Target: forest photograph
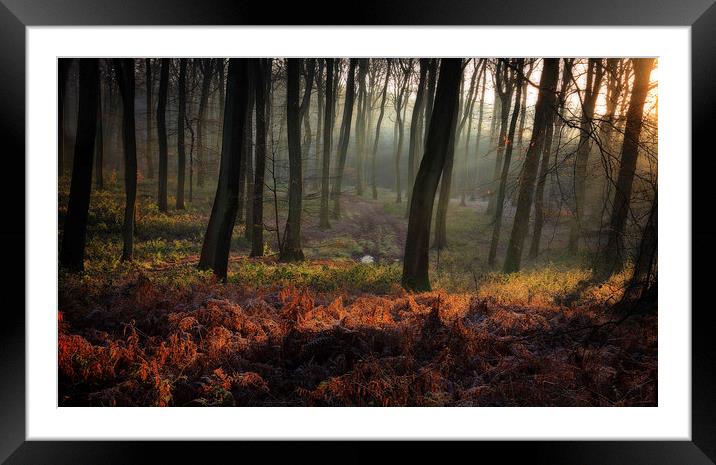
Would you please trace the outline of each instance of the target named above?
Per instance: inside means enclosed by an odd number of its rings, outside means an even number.
[[[59,407],[166,406],[344,407],[465,406],[655,407],[658,399],[657,310],[658,59],[626,57],[409,57],[141,58],[61,58],[57,60],[57,286],[57,391]]]

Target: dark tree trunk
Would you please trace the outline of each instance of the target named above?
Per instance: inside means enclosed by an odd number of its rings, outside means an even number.
[[[368,66],[368,59],[362,58],[359,59],[358,86],[358,110],[355,133],[356,141],[356,177],[355,182],[357,195],[363,195],[363,165],[366,134],[366,123],[368,107],[366,83],[367,70]]]
[[[385,105],[387,97],[387,89],[390,76],[391,64],[391,60],[389,57],[386,61],[386,74],[381,96],[380,111],[376,126],[376,130],[371,159],[371,174],[372,196],[374,200],[378,198],[376,176],[376,163],[377,153],[380,136],[380,132],[385,109]]]
[[[514,222],[505,260],[504,271],[508,273],[519,271],[521,264],[522,250],[529,224],[529,219],[541,149],[544,143],[547,127],[552,124],[557,107],[556,102],[556,89],[559,73],[559,58],[545,58],[540,83],[540,88],[535,109],[535,115],[531,137],[520,178],[518,199]]]
[[[408,97],[407,93],[412,67],[412,61],[405,62],[398,59],[397,64],[402,70],[402,75],[396,74],[396,89],[395,106],[396,116],[394,140],[395,140],[395,154],[394,158],[395,178],[396,203],[402,203],[402,192],[400,167],[400,162],[403,145],[404,133],[404,119],[403,108],[407,106]]]
[[[626,124],[624,138],[621,151],[620,162],[612,211],[608,238],[605,250],[600,255],[601,259],[600,274],[606,277],[622,269],[625,261],[624,238],[624,232],[629,209],[634,178],[635,176],[641,130],[643,122],[643,111],[648,89],[650,76],[654,62],[654,58],[635,58],[633,64],[635,77],[626,118]]]
[[[65,134],[64,115],[65,109],[64,98],[65,96],[68,71],[71,64],[71,59],[61,58],[58,61],[58,171],[60,176],[64,176],[65,166]]]
[[[334,94],[333,90],[335,86],[333,82],[334,70],[334,59],[326,58],[326,96],[323,133],[323,148],[321,178],[321,191],[319,221],[319,227],[323,229],[330,228],[329,215],[329,200],[330,160],[334,119]]]
[[[557,97],[558,105],[557,115],[553,124],[548,127],[542,152],[542,159],[539,172],[535,194],[535,212],[533,234],[531,242],[529,255],[531,259],[538,256],[545,214],[544,211],[544,191],[546,184],[552,150],[553,141],[555,132],[558,136],[562,129],[564,123],[562,119],[567,96],[567,91],[571,85],[572,81],[572,70],[573,59],[566,58],[562,60],[563,62],[563,68],[560,89]]]
[[[255,257],[262,256],[264,247],[263,236],[263,207],[264,181],[266,154],[266,133],[267,129],[266,106],[266,96],[271,77],[269,59],[255,59],[254,64],[254,79],[256,126],[256,136],[255,155],[256,161],[252,212],[253,216],[253,230],[251,238],[252,248],[250,256]]]
[[[246,168],[245,175],[245,200],[246,210],[244,218],[244,238],[251,243],[252,239],[253,227],[253,197],[254,191],[253,146],[253,119],[255,75],[254,77],[255,66],[250,66],[249,71],[249,102],[247,110],[247,114],[245,132],[245,144],[246,146],[244,158],[246,160],[245,167]]]
[[[133,238],[135,223],[135,209],[137,185],[137,165],[134,105],[135,85],[135,64],[133,59],[114,59],[116,71],[118,78],[123,107],[122,116],[122,126],[124,153],[124,179],[126,199],[122,232],[123,238],[123,245],[122,260],[128,261],[133,259]]]
[[[461,187],[460,206],[466,206],[466,199],[469,189],[469,154],[472,129],[472,125],[474,105],[479,89],[479,85],[480,75],[484,76],[486,68],[484,62],[476,61],[476,68],[473,80],[476,74],[477,81],[471,82],[471,95],[468,100],[468,107],[466,113],[463,118],[463,125],[467,123],[467,132],[465,140],[463,162],[463,171],[461,179],[462,186]],[[458,129],[458,136],[462,130]]]
[[[424,125],[425,131],[429,131],[430,121],[432,114],[436,87],[439,58],[432,58],[428,68],[427,89],[426,94],[425,117],[425,123]]]
[[[480,153],[482,130],[484,115],[484,98],[486,86],[487,64],[484,64],[481,88],[479,109],[478,111],[479,115],[478,118],[476,139],[475,148],[475,157],[476,165],[474,178],[473,195],[476,195],[479,186],[480,170],[479,172]]]
[[[582,114],[580,126],[580,138],[575,160],[574,178],[574,206],[568,248],[569,254],[576,254],[578,250],[584,211],[584,202],[586,187],[587,167],[591,143],[592,123],[594,110],[603,74],[603,68],[601,59],[591,57],[588,61],[587,83],[582,104]]]
[[[212,59],[200,59],[203,75],[197,123],[197,158],[195,156],[197,168],[197,185],[202,188],[205,181],[207,165],[207,152],[204,141],[204,130],[206,114],[206,108],[208,104],[208,100],[211,81],[214,68]]]
[[[544,224],[544,193],[551,154],[554,129],[554,123],[546,128],[546,133],[542,151],[541,159],[535,192],[534,207],[535,207],[534,216],[533,236],[530,245],[529,258],[536,258],[539,253],[539,245]]]
[[[189,203],[193,201],[193,188],[194,160],[195,138],[195,133],[192,124],[192,118],[188,117],[188,128],[191,134],[191,141],[189,153],[189,177],[188,181],[189,186],[188,199]],[[196,80],[196,71],[197,67],[196,63],[196,59],[192,59],[191,63],[190,84],[188,94],[188,100],[190,103],[189,115],[193,115],[194,99],[194,91],[193,91]]]
[[[524,132],[525,123],[526,115],[526,107],[527,87],[531,74],[534,69],[535,65],[535,61],[531,59],[532,63],[530,65],[529,69],[525,71],[524,75],[524,79],[522,84],[521,95],[521,107],[523,110],[520,116],[519,123],[519,128],[517,134],[517,138],[516,143],[521,149]]]
[[[180,210],[185,209],[184,198],[185,170],[186,170],[185,139],[186,99],[186,77],[187,59],[181,57],[179,67],[180,65],[178,84],[178,114],[177,137],[177,170],[178,168],[177,181],[176,208]]]
[[[168,87],[169,58],[162,58],[161,62],[160,79],[157,112],[157,126],[159,146],[159,171],[158,194],[158,203],[159,211],[164,212],[168,211],[167,197],[168,161],[167,135],[166,122],[166,107]]]
[[[302,168],[303,178],[302,183],[305,183],[305,179],[308,171],[308,156],[312,142],[312,131],[310,121],[310,107],[313,84],[315,77],[315,63],[316,59],[313,58],[309,59],[305,59],[305,83],[304,94],[299,107],[299,122],[304,126],[304,140],[302,146],[302,152],[306,154],[302,158]]]
[[[299,101],[299,59],[287,59],[287,129],[289,156],[289,210],[286,224],[284,241],[280,256],[280,261],[299,261],[304,259],[301,244],[302,178]]]
[[[515,106],[512,112],[506,144],[501,176],[497,195],[491,242],[488,259],[488,265],[493,268],[495,264],[501,230],[503,211],[513,147],[518,118],[521,111],[523,85],[518,82],[516,86]],[[517,77],[522,73],[524,59],[517,59],[515,65]]]
[[[462,59],[445,58],[441,60],[440,71],[433,111],[427,135],[425,154],[421,161],[414,187],[410,210],[403,267],[402,284],[405,289],[416,291],[430,291],[429,272],[429,250],[430,226],[435,195],[440,178],[454,140],[457,123],[459,100],[459,90],[462,72]]]
[[[321,179],[321,157],[323,150],[322,142],[323,138],[323,126],[325,103],[325,87],[323,75],[325,63],[323,59],[318,60],[318,72],[316,77],[317,97],[317,125],[315,151],[315,161],[313,181],[313,187],[314,191],[320,191]]]
[[[346,160],[350,134],[355,94],[355,87],[354,83],[355,71],[357,64],[357,59],[350,59],[349,69],[347,78],[345,103],[344,107],[342,123],[339,137],[338,156],[338,165],[335,174],[332,195],[334,202],[333,214],[334,218],[340,218],[341,214],[340,199],[342,187],[342,183]]]
[[[467,120],[469,111],[469,104],[472,99],[477,72],[475,71],[472,76],[468,95],[464,103],[464,108],[457,127],[455,136],[449,149],[440,184],[440,192],[435,222],[435,231],[433,247],[439,250],[447,247],[447,215],[452,188],[452,180],[453,174],[455,145]],[[460,99],[457,106],[461,106]],[[463,93],[461,88],[460,94]]]
[[[508,67],[502,61],[498,60],[495,74],[496,90],[495,95],[499,97],[500,105],[499,134],[499,138],[497,142],[497,151],[493,175],[489,190],[489,198],[487,212],[492,216],[495,212],[497,191],[499,187],[499,180],[501,175],[506,141],[507,136],[509,111],[512,103],[512,95],[514,83],[508,76]]]
[[[239,172],[244,148],[244,129],[249,97],[248,72],[248,59],[230,59],[227,78],[227,86],[222,136],[222,145],[218,184],[209,222],[203,243],[199,265],[199,269],[211,269],[222,280],[226,280],[231,241],[238,205]]]
[[[60,265],[72,271],[83,271],[87,221],[92,181],[92,167],[94,151],[99,97],[98,93],[99,85],[98,59],[80,59],[79,98],[79,107],[71,184],[67,213],[64,226],[62,247],[60,253]]]
[[[145,73],[146,95],[146,131],[145,148],[144,153],[147,166],[147,179],[154,179],[154,168],[152,158],[152,150],[151,146],[152,140],[152,117],[151,117],[153,105],[152,93],[153,85],[151,63],[151,59],[147,58],[145,61]]]
[[[98,190],[104,190],[104,185],[103,171],[104,157],[103,121],[102,96],[102,83],[101,78],[98,78],[97,83],[97,120],[95,146],[95,185]]]
[[[423,58],[419,60],[419,81],[418,88],[411,118],[411,123],[409,139],[408,164],[407,196],[409,204],[410,202],[417,164],[420,150],[419,145],[420,128],[419,121],[423,118],[424,112],[424,104],[426,89],[427,74],[430,60]]]
[[[633,272],[622,297],[619,303],[615,306],[615,310],[631,313],[652,313],[657,310],[658,300],[657,264],[658,252],[658,239],[657,235],[658,223],[658,195],[655,193],[646,225],[640,243]]]

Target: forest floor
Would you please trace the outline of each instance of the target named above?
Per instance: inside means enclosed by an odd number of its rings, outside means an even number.
[[[431,276],[434,292],[408,294],[399,285],[406,226],[405,203],[395,204],[394,194],[382,190],[377,200],[345,194],[342,217],[328,230],[317,229],[317,200],[310,194],[304,208],[303,245],[307,260],[293,265],[276,262],[275,231],[265,231],[266,257],[249,260],[241,223],[236,225],[227,284],[217,282],[213,275],[196,268],[212,194],[201,190],[185,212],[158,213],[149,182],[140,191],[134,262],[120,263],[123,200],[120,186],[110,178],[107,191],[92,192],[85,273],[59,273],[58,353],[60,405],[258,406],[305,405],[380,406],[654,406],[657,401],[657,315],[639,315],[624,319],[608,309],[620,296],[626,274],[618,275],[603,283],[590,283],[590,269],[550,248],[522,272],[506,275],[490,270],[484,263],[490,232],[482,201],[451,205],[448,217],[449,248],[431,252]],[[60,225],[66,208],[67,185],[60,183]],[[266,224],[276,224],[268,202]],[[375,263],[360,262],[368,254]]]

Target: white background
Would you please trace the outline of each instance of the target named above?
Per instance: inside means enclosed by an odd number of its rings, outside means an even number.
[[[690,146],[690,28],[476,27],[439,28],[352,27],[348,28],[284,27],[261,28],[249,27],[94,27],[90,28],[27,27],[27,288],[27,439],[124,439],[346,438],[611,439],[690,439],[691,377],[690,337],[691,305],[690,280]],[[632,408],[363,408],[111,408],[57,407],[57,148],[56,146],[57,56],[193,57],[380,56],[441,57],[508,56],[561,57],[659,56],[659,258],[660,262],[658,407]]]

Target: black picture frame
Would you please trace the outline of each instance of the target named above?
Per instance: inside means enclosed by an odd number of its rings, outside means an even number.
[[[716,347],[712,337],[714,316],[707,295],[713,278],[709,268],[715,258],[716,229],[709,220],[713,209],[712,179],[716,161],[709,139],[716,129],[716,7],[713,0],[601,0],[483,0],[479,1],[453,0],[436,2],[425,0],[364,1],[354,4],[323,0],[290,3],[279,6],[270,2],[165,0],[0,0],[0,120],[4,173],[2,185],[4,204],[0,231],[8,272],[4,280],[7,295],[19,297],[17,305],[4,305],[0,329],[0,459],[12,463],[145,463],[156,453],[162,454],[163,462],[196,462],[219,456],[238,457],[277,450],[288,456],[341,457],[341,461],[361,462],[383,456],[386,443],[284,443],[278,450],[274,444],[237,442],[63,442],[25,441],[25,336],[24,295],[16,291],[25,287],[24,253],[33,244],[26,242],[24,197],[19,202],[17,192],[24,192],[25,166],[25,27],[36,25],[352,25],[462,25],[691,26],[692,127],[692,250],[699,252],[692,255],[692,441],[610,441],[464,442],[450,445],[450,455],[483,457],[486,452],[498,453],[501,461],[529,460],[521,463],[642,464],[713,464],[716,460]],[[424,461],[437,453],[425,443],[409,443],[398,447]],[[323,11],[333,13],[335,17],[321,16]]]

